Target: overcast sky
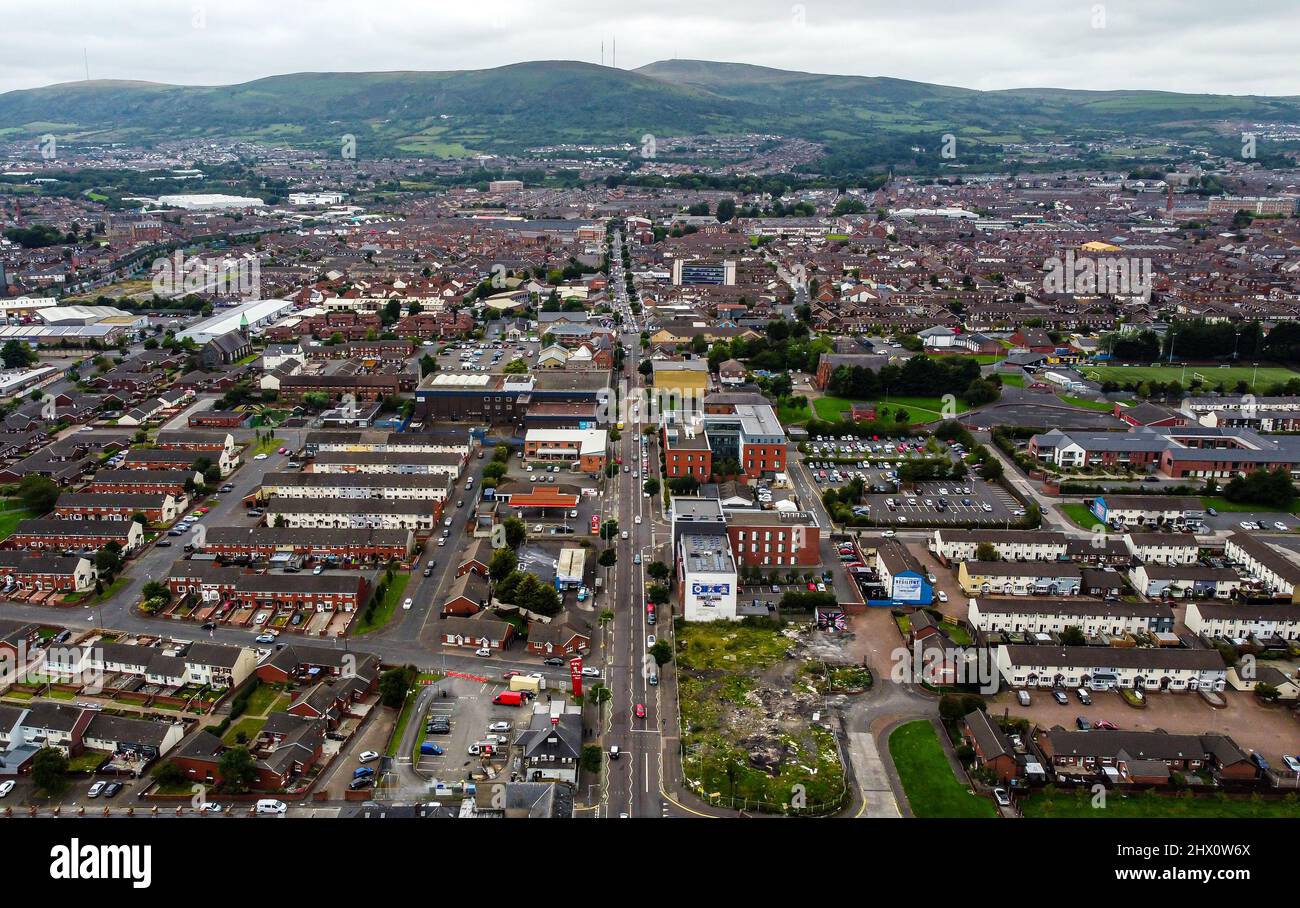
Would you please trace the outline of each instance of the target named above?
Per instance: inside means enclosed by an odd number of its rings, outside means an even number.
[[[543,58],[600,62],[603,39],[607,64],[612,62],[615,36],[621,69],[674,57],[744,62],[813,72],[889,76],[983,89],[1043,86],[1092,89],[1133,88],[1240,94],[1300,95],[1300,0],[862,0],[855,2],[756,0],[248,0],[73,0],[17,5],[16,0],[0,0],[0,92],[85,78],[84,49],[92,79],[133,79],[186,84],[225,84],[296,71],[428,70],[481,68]]]

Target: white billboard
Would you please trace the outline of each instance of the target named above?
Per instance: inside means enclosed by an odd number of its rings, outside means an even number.
[[[895,600],[911,602],[920,601],[922,597],[923,581],[919,576],[903,576],[893,577],[893,592],[892,596]]]

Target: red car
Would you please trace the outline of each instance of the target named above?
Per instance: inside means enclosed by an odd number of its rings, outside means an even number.
[[[807,590],[812,592],[816,592],[816,584],[810,581],[807,585]]]
[[[508,670],[503,675],[503,679],[508,680],[513,677],[522,674],[520,671],[512,670]]]
[[[1114,730],[1118,730],[1118,726],[1110,721],[1103,720],[1094,723],[1094,729]]]
[[[639,703],[635,705],[634,712],[636,718],[643,719],[646,717],[646,707],[642,704]]]
[[[288,452],[287,448],[283,447],[278,448],[278,453],[282,455],[286,455]]]

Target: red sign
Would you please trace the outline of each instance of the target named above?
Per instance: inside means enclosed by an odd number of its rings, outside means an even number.
[[[582,697],[582,660],[580,656],[569,659],[569,665],[571,673],[572,691],[575,697]]]

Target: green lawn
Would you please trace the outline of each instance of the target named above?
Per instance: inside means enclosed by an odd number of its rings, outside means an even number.
[[[990,818],[997,815],[992,801],[972,794],[956,777],[929,720],[919,720],[900,726],[889,737],[889,749],[913,814],[919,818]]]
[[[1100,401],[1064,395],[1059,395],[1059,399],[1066,404],[1076,407],[1101,412],[1111,412],[1114,408],[1114,404],[1106,401]]]
[[[1271,512],[1300,514],[1300,499],[1288,507],[1276,505],[1233,502],[1221,497],[1201,497],[1203,507],[1212,507],[1217,511],[1226,513]]]
[[[1002,384],[1008,387],[1014,387],[1023,389],[1025,386],[1025,376],[1022,374],[999,374]]]
[[[1057,504],[1058,509],[1073,522],[1078,526],[1084,529],[1090,530],[1102,522],[1090,511],[1087,505],[1080,503]]]
[[[410,579],[410,574],[405,572],[395,572],[392,582],[387,589],[383,600],[376,606],[370,622],[366,620],[365,610],[354,627],[353,634],[358,635],[368,633],[383,627],[390,621],[397,607],[404,599],[404,593]]]
[[[404,731],[410,720],[413,712],[415,703],[418,698],[418,688],[412,691],[407,697],[399,714],[385,751],[386,755],[391,757],[396,756]]]
[[[232,745],[239,743],[239,733],[243,732],[245,743],[254,740],[266,722],[266,718],[261,716],[247,716],[238,720],[230,726],[222,737],[223,744]]]
[[[104,588],[102,594],[97,596],[93,590],[83,593],[71,593],[64,597],[64,601],[69,604],[80,603],[86,605],[92,605],[109,600],[128,583],[128,578],[124,575],[120,575]]]
[[[998,362],[1005,358],[1005,354],[978,354],[948,353],[939,353],[937,354],[931,354],[932,357],[942,359],[946,358],[955,359],[968,359],[973,360],[981,365],[990,365]]]
[[[887,407],[890,420],[901,409],[907,411],[910,423],[933,422],[944,418],[943,413],[944,402],[939,398],[905,397],[890,397],[887,401],[883,399],[871,401],[853,401],[828,395],[813,401],[813,407],[819,419],[833,422],[846,419],[848,411],[854,403],[863,403],[874,404],[879,412]],[[955,399],[955,412],[959,414],[967,411],[970,407],[959,399]]]
[[[258,682],[258,686],[250,693],[245,710],[245,715],[262,716],[273,710],[282,699],[286,702],[282,705],[288,705],[289,695],[280,691],[274,685]]]
[[[14,499],[0,499],[0,540],[4,539],[13,533],[20,521],[38,516],[26,508],[18,501]]]
[[[1093,808],[1091,791],[1049,793],[1045,791],[1032,795],[1020,802],[1024,816],[1030,818],[1192,818],[1217,819],[1300,818],[1300,801],[1293,799],[1237,799],[1215,794],[1177,795],[1135,794],[1127,797],[1113,790],[1107,793],[1105,807]]]
[[[1176,363],[1172,365],[1148,366],[1079,365],[1078,371],[1086,377],[1100,382],[1113,381],[1121,385],[1131,382],[1156,381],[1166,383],[1179,380],[1185,387],[1190,387],[1195,373],[1201,375],[1210,388],[1222,383],[1231,391],[1239,381],[1253,382],[1256,389],[1286,382],[1300,377],[1300,373],[1281,367],[1268,367],[1236,366],[1225,368],[1213,366],[1186,366],[1184,375],[1184,366]]]
[[[278,448],[284,445],[283,439],[273,438],[265,438],[261,441],[254,444],[244,451],[244,455],[245,459],[249,459],[261,453],[265,453],[269,454],[278,450]]]

